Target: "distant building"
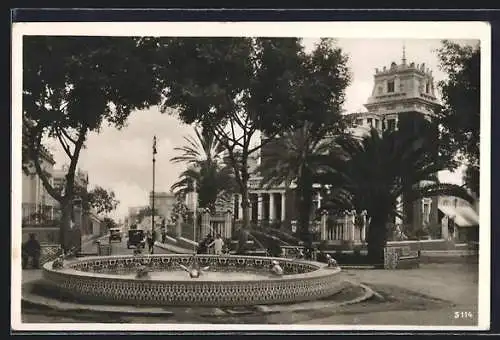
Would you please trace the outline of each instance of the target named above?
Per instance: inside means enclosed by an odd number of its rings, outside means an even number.
[[[174,194],[170,192],[154,192],[154,207],[158,214],[167,221],[170,219],[176,199]],[[152,207],[152,203],[153,193],[150,191],[149,198],[150,207]]]
[[[137,225],[138,229],[142,229],[146,231],[151,231],[152,229],[152,217],[150,216],[145,216],[143,220]],[[155,216],[154,220],[155,224],[155,232],[159,231],[162,225],[163,216]]]
[[[479,200],[472,204],[460,198],[447,196],[441,196],[438,203],[439,213],[439,219],[441,223],[442,231],[442,238],[459,242],[474,241],[479,241],[479,213],[478,209],[479,205]]]
[[[28,173],[22,173],[22,218],[23,224],[34,224],[42,222],[42,220],[49,221],[53,221],[55,218],[55,210],[58,204],[48,193],[43,184],[41,179],[37,174],[33,163],[30,162],[27,166]],[[52,186],[54,181],[53,174],[53,167],[55,163],[53,157],[48,150],[44,148],[41,153],[41,157],[40,161],[42,169],[47,172],[49,182]]]
[[[129,207],[128,210],[128,215],[125,220],[125,224],[127,230],[128,229],[133,225],[136,224],[141,221],[139,221],[137,220],[139,212],[144,209],[148,208],[148,206],[137,206],[133,207]]]
[[[58,188],[62,191],[64,191],[65,184],[66,180],[66,175],[68,171],[68,166],[64,164],[61,168],[53,170],[53,187]],[[88,188],[89,180],[88,172],[78,169],[75,174],[74,182],[75,186],[82,188],[85,192]],[[62,214],[59,203],[56,203],[55,206],[56,207],[55,212],[55,218],[60,220]]]

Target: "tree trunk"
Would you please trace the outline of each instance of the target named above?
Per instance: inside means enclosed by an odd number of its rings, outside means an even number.
[[[249,175],[246,170],[242,170],[241,179],[242,177],[241,183],[240,192],[242,196],[242,200],[241,204],[243,215],[243,222],[240,230],[240,234],[238,246],[238,253],[244,253],[246,245],[246,241],[248,240],[248,236],[247,231],[250,226],[250,204],[249,200],[248,183]]]
[[[72,205],[70,200],[65,195],[65,199],[60,203],[61,209],[60,232],[60,243],[61,247],[65,253],[71,248],[70,241],[71,240],[70,233],[70,229],[69,227],[71,222],[72,212]]]
[[[382,214],[378,213],[371,216],[371,221],[368,230],[367,240],[368,246],[368,255],[369,261],[373,264],[378,265],[384,263],[384,247],[386,246],[387,238],[387,226],[386,228],[387,220],[387,214]]]
[[[245,229],[249,228],[250,224],[250,206],[248,186],[249,175],[245,165],[242,167],[241,180],[241,184],[240,191],[242,195],[242,200],[241,204],[243,212],[243,226],[241,226]]]
[[[402,230],[406,235],[410,234],[414,234],[414,224],[413,226],[414,217],[413,210],[414,206],[414,202],[415,201],[410,198],[408,192],[412,189],[408,189],[408,190],[404,192],[402,197],[403,207],[403,218],[404,216],[403,222],[404,228],[403,226]]]
[[[297,204],[297,208],[299,212],[299,235],[300,239],[304,242],[304,245],[309,249],[312,245],[312,236],[310,230],[310,220],[312,208],[312,200],[313,190],[312,185],[313,185],[311,177],[309,173],[303,172],[298,182],[297,191],[298,197]]]

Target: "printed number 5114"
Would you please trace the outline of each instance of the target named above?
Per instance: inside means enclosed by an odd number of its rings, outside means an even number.
[[[469,311],[462,311],[458,312],[454,312],[454,318],[457,319],[469,319],[473,318],[473,313]]]

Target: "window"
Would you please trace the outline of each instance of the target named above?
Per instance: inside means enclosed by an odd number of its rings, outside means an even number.
[[[390,82],[389,80],[387,84],[388,86],[388,92],[394,92],[394,81],[392,80]]]
[[[383,88],[384,87],[380,86],[378,88],[378,93],[379,95],[383,93]]]
[[[426,84],[426,93],[428,94],[430,91],[430,84],[428,81]]]
[[[356,120],[355,124],[359,126],[361,126],[363,124],[363,120],[361,119],[356,119]]]
[[[373,126],[373,119],[372,118],[368,118],[367,121],[368,126],[371,127]]]

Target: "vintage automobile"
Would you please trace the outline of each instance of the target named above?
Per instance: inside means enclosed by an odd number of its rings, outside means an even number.
[[[121,229],[117,228],[113,228],[109,229],[109,243],[112,243],[112,241],[116,241],[116,240],[120,242],[122,241],[122,236]]]
[[[137,248],[145,248],[145,235],[144,230],[140,229],[132,229],[128,231],[127,249],[128,248],[129,250],[131,246],[135,246]]]

